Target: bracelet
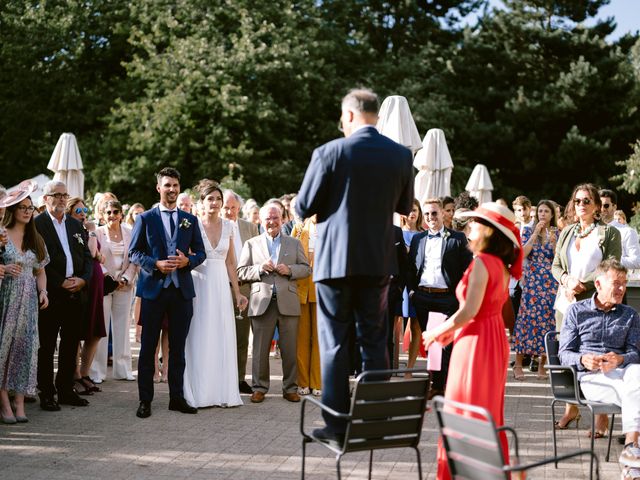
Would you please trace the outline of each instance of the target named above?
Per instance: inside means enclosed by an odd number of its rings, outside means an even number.
[[[96,238],[97,236],[98,235],[94,232],[89,232],[88,235],[89,237],[93,237]]]
[[[44,293],[44,294],[48,296],[48,294],[47,290],[43,289],[44,290],[40,290],[39,293],[40,294]]]

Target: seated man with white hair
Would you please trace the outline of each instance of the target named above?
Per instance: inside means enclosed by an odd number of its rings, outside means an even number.
[[[596,292],[593,297],[571,304],[567,310],[562,327],[559,342],[559,356],[562,364],[576,367],[582,391],[586,399],[617,404],[622,408],[622,427],[625,434],[625,446],[618,461],[625,467],[625,478],[640,478],[640,449],[637,444],[640,429],[640,315],[631,307],[621,303],[626,290],[627,270],[617,259],[607,259],[600,263],[595,272],[595,282]]]

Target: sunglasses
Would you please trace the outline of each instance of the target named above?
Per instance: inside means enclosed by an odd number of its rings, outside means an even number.
[[[431,216],[432,217],[438,217],[439,213],[440,212],[424,212],[424,216],[427,217]]]
[[[574,205],[580,205],[581,203],[586,206],[586,205],[590,205],[592,202],[592,200],[588,198],[574,198],[573,201]]]
[[[104,212],[107,215],[116,215],[120,214],[120,210],[116,209],[112,210],[108,210]]]
[[[60,199],[68,200],[70,197],[70,195],[65,193],[57,193],[53,194],[48,194],[44,196],[54,197],[57,200],[62,200]]]
[[[79,207],[75,209],[75,213],[77,214],[81,214],[82,213],[86,214],[90,211],[89,210],[87,207],[81,208]]]

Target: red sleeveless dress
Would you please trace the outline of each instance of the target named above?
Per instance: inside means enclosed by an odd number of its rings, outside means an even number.
[[[505,282],[505,267],[501,259],[493,255],[483,253],[475,257],[481,259],[488,272],[488,281],[482,304],[476,316],[457,332],[454,341],[444,398],[481,407],[489,411],[498,427],[504,425],[504,404],[506,379],[509,356],[509,348],[502,316],[503,305],[508,299],[508,282]],[[451,478],[444,449],[439,440],[437,457],[438,463],[437,480],[447,480]],[[475,264],[475,259],[467,269],[456,290],[456,296],[461,303],[466,299],[469,276]],[[503,452],[507,461],[509,457],[506,437],[503,432],[502,437]]]

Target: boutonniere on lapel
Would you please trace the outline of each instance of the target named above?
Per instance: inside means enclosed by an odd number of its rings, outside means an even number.
[[[84,244],[85,244],[81,234],[79,233],[77,233],[73,235],[74,237],[80,245],[84,246]]]
[[[187,218],[183,218],[179,225],[179,228],[184,229],[188,229],[191,227],[191,223]]]
[[[443,235],[443,240],[446,240],[451,234],[451,232],[445,229]]]

